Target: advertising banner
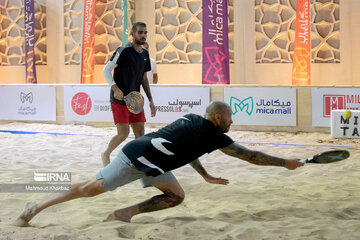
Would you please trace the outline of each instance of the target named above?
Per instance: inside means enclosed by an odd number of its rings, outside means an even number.
[[[202,80],[202,84],[230,84],[229,75],[229,52],[228,29],[228,13],[227,0],[218,1],[210,0],[202,0],[203,8],[203,48]]]
[[[331,111],[334,110],[348,109],[351,110],[360,110],[360,88],[312,88],[312,126],[326,127],[330,127],[330,121]]]
[[[83,87],[71,86],[64,86],[64,113],[65,121],[98,122],[113,122],[113,119],[109,100],[110,98],[110,87],[106,86]]]
[[[331,136],[335,138],[360,138],[360,110],[332,110],[331,113]]]
[[[10,120],[33,121],[56,121],[56,96],[55,87],[37,86],[28,86],[20,87],[0,87],[0,120]]]
[[[296,88],[267,88],[259,87],[257,88],[224,88],[224,101],[230,104],[233,116],[233,125],[253,125],[276,126],[296,126]]]
[[[34,46],[35,42],[35,36],[34,32],[35,26],[34,0],[25,0],[24,8],[25,16],[25,55],[26,77],[26,83],[37,83],[36,71]]]
[[[96,0],[84,0],[83,17],[82,41],[81,67],[81,84],[89,84],[93,83],[94,70],[95,54],[95,20],[96,16],[95,14]]]
[[[293,62],[292,81],[292,85],[311,85],[311,72],[310,63],[311,65],[310,56],[311,47],[310,30],[310,0],[297,0],[296,26],[295,33],[295,40]]]
[[[125,46],[128,42],[128,12],[127,14],[128,9],[128,5],[127,0],[122,0],[122,17],[123,25],[122,42],[122,46]]]
[[[148,123],[170,123],[184,115],[191,113],[194,113],[203,116],[205,113],[206,108],[209,104],[210,94],[210,89],[207,87],[151,87],[151,91],[157,111],[157,112],[155,117],[151,117],[151,113],[148,100],[145,94],[142,93],[145,99],[144,107],[145,111],[145,115]]]

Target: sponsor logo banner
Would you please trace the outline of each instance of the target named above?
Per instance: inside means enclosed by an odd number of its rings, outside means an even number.
[[[262,88],[224,88],[224,101],[230,104],[233,116],[234,125],[254,125],[277,126],[296,126],[296,89],[292,88]]]
[[[0,87],[0,120],[13,120],[36,121],[56,121],[56,95],[54,87],[32,86],[34,87],[29,86],[27,87]]]
[[[85,84],[86,83],[93,83],[94,70],[95,54],[95,19],[96,15],[95,14],[96,0],[85,0],[84,3],[83,19],[82,40],[82,44],[81,67],[81,83]]]
[[[356,110],[332,110],[331,113],[331,136],[337,138],[360,138],[360,111]]]
[[[25,0],[24,8],[25,14],[25,55],[26,77],[26,82],[29,83],[37,83],[36,73],[35,58],[34,46],[35,40],[35,36],[34,32],[35,24],[34,3],[34,0]]]
[[[228,34],[228,15],[227,0],[218,1],[210,0],[202,0],[203,8],[203,53],[202,76],[202,84],[229,84],[229,57]]]
[[[294,85],[311,85],[311,78],[310,63],[311,65],[310,56],[311,45],[310,38],[310,0],[297,0],[296,26],[295,33],[294,53],[293,60],[292,83]]]
[[[355,110],[360,110],[360,88],[312,88],[312,126],[330,127],[330,118],[332,110],[340,110],[344,109]]]
[[[110,87],[106,86],[80,87],[64,86],[64,116],[66,121],[81,121],[86,122],[90,121],[99,122],[113,122],[113,119],[109,100],[110,98]]]
[[[206,107],[208,106],[210,97],[209,92],[209,88],[205,87],[155,87],[151,87],[151,91],[157,111],[156,116],[151,118],[151,113],[148,100],[145,94],[143,93],[145,101],[144,106],[146,119],[148,123],[170,123],[182,116],[191,113],[197,114],[203,116],[205,113]]]

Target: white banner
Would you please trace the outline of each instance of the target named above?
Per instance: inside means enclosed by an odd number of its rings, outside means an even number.
[[[156,117],[151,117],[151,113],[148,100],[144,92],[145,104],[144,106],[146,119],[148,123],[170,123],[182,116],[191,113],[197,114],[203,116],[205,113],[206,108],[209,104],[209,98],[210,100],[209,91],[210,91],[208,87],[163,87],[151,86],[151,91],[157,111]]]
[[[0,120],[12,120],[35,121],[56,121],[56,98],[55,87],[39,86],[15,86],[13,87],[0,87]]]
[[[360,111],[354,110],[332,110],[331,113],[331,136],[335,138],[360,138],[360,126],[359,128]]]
[[[269,88],[257,87],[255,88],[224,88],[224,101],[230,104],[233,116],[234,125],[254,125],[277,126],[296,126],[296,88]]]
[[[331,110],[342,109],[356,110],[360,110],[360,88],[312,88],[312,126],[330,127],[330,122]]]
[[[64,113],[65,121],[100,122],[113,122],[113,118],[110,105],[110,87],[106,86],[95,86],[91,87],[87,86],[64,86]]]

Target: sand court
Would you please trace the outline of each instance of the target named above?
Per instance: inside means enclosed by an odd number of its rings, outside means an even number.
[[[329,133],[300,133],[231,131],[227,134],[237,142],[242,142],[244,146],[273,155],[292,158],[305,158],[323,151],[342,148],[347,149],[351,155],[349,159],[336,163],[321,165],[310,164],[293,171],[277,167],[263,167],[249,164],[216,151],[199,159],[212,176],[227,178],[231,182],[227,186],[207,184],[189,165],[173,171],[185,191],[185,200],[179,207],[135,216],[132,223],[118,222],[102,222],[108,214],[116,209],[137,203],[159,193],[155,188],[143,189],[138,181],[104,194],[91,198],[83,198],[53,206],[40,213],[30,222],[31,227],[19,228],[11,225],[27,201],[38,201],[44,198],[48,193],[0,193],[0,239],[241,239],[360,239],[360,182],[360,147],[359,140],[349,139],[332,139]],[[89,179],[102,167],[100,153],[117,130],[112,127],[95,127],[79,125],[62,125],[27,123],[10,123],[0,125],[0,130],[43,132],[39,134],[14,134],[7,132],[0,132],[0,168],[1,184],[22,184],[33,183],[33,172],[37,171],[72,172],[72,184]],[[155,127],[147,127],[146,132],[156,131]],[[64,135],[54,135],[48,133],[64,133]],[[113,158],[120,148],[113,152]],[[129,137],[122,145],[131,140]]]

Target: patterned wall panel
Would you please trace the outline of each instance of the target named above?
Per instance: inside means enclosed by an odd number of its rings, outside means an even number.
[[[256,63],[288,63],[292,62],[294,47],[297,0],[255,0],[255,21],[256,43]],[[311,0],[311,56],[312,62],[319,63],[340,63],[340,0]]]
[[[95,40],[95,64],[105,64],[111,56],[117,47],[121,46],[122,42],[122,31],[123,33],[121,4],[122,0],[97,0],[96,5],[96,11]],[[80,64],[81,51],[82,7],[82,0],[64,0],[64,27],[65,65]],[[135,0],[128,0],[128,9],[129,27],[131,27],[135,20]]]
[[[176,64],[181,63],[202,63],[202,0],[155,0],[156,28],[156,62],[165,64],[170,63]],[[230,62],[234,62],[234,15],[233,0],[228,0],[229,26],[229,46]]]
[[[1,58],[0,65],[4,66],[15,65],[25,65],[25,50],[24,5],[23,0],[0,0],[0,31],[1,35],[0,42],[0,56]],[[47,61],[46,56],[47,47],[46,46],[46,0],[35,0],[34,6],[35,14],[35,56],[37,65],[46,65]]]

